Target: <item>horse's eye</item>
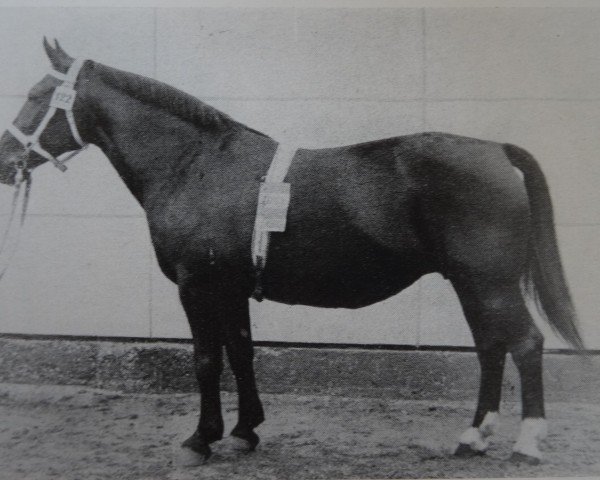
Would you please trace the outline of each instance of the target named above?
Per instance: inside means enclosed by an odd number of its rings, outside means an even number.
[[[39,103],[47,92],[46,91],[42,91],[39,89],[34,89],[28,93],[27,98],[28,101],[32,101],[38,103]]]

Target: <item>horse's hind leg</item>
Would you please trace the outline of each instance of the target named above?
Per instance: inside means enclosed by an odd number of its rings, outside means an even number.
[[[523,301],[518,306],[518,310],[522,318],[526,318],[523,328],[514,339],[509,348],[510,352],[519,372],[521,381],[522,409],[522,420],[520,434],[513,448],[512,461],[517,462],[521,461],[532,464],[536,464],[540,462],[542,455],[539,449],[539,442],[544,439],[547,433],[547,424],[545,418],[543,387],[542,359],[544,338],[534,323]]]
[[[494,317],[498,315],[496,303],[490,298],[489,302],[485,297],[491,297],[461,282],[453,281],[454,285],[473,335],[481,371],[478,403],[472,426],[459,437],[459,445],[455,453],[459,456],[483,455],[489,446],[489,438],[497,426],[503,373],[507,348],[506,339],[500,330],[502,326]]]
[[[540,459],[541,455],[538,448],[538,442],[543,435],[545,429],[541,361],[543,338],[534,323],[526,307],[517,281],[506,283],[485,284],[476,282],[453,281],[466,317],[472,331],[481,367],[481,378],[478,405],[472,427],[465,431],[459,440],[458,455],[483,454],[488,446],[488,438],[493,432],[497,422],[505,354],[509,350],[519,370],[521,380],[523,408],[523,421],[521,434],[514,448],[513,459],[534,463]]]

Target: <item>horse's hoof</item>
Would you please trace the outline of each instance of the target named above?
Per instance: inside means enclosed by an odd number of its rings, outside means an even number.
[[[177,449],[174,460],[174,465],[180,467],[194,467],[204,465],[207,463],[210,456],[211,455],[210,448],[208,448],[208,452],[200,453],[196,451],[189,447],[182,446],[182,447]]]
[[[540,458],[529,455],[519,452],[514,451],[510,458],[510,463],[518,464],[525,463],[529,465],[538,465],[542,462]]]
[[[230,436],[247,442],[250,447],[250,451],[254,451],[260,440],[259,436],[252,430],[243,431],[236,428],[231,431]]]
[[[455,456],[463,458],[468,458],[476,456],[483,456],[486,454],[485,450],[475,450],[468,444],[463,443],[459,443],[459,444],[454,453]]]
[[[180,466],[192,466],[205,465],[212,453],[209,445],[199,440],[197,433],[195,433],[184,441],[181,445],[176,454],[175,462]]]
[[[230,456],[240,455],[247,454],[255,450],[255,445],[253,445],[248,441],[239,437],[231,435],[214,444],[215,450],[219,455]]]

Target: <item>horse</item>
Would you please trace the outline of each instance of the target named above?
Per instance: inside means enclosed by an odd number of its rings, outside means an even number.
[[[36,167],[49,161],[64,170],[63,159],[87,144],[98,145],[146,213],[151,239],[161,271],[176,284],[193,338],[194,366],[200,393],[200,415],[196,429],[181,447],[201,464],[211,455],[211,444],[231,439],[240,452],[252,452],[260,441],[255,429],[265,420],[253,369],[253,348],[248,305],[260,279],[261,294],[272,301],[329,308],[361,308],[395,295],[425,275],[436,271],[452,282],[472,334],[481,370],[478,401],[472,424],[461,434],[454,454],[465,457],[485,454],[497,425],[505,357],[510,353],[520,374],[522,397],[522,422],[510,460],[535,464],[543,457],[539,445],[546,430],[542,378],[543,335],[534,323],[526,301],[532,296],[542,316],[577,351],[584,348],[560,259],[548,185],[535,158],[518,146],[436,132],[414,134],[331,148],[296,150],[285,180],[291,187],[286,231],[271,233],[268,256],[261,270],[256,268],[251,253],[259,190],[279,144],[276,140],[239,122],[194,97],[158,81],[112,68],[91,60],[78,61],[44,37],[44,47],[53,69],[30,90],[27,100],[11,126],[0,137],[0,183],[15,186]],[[237,423],[225,440],[220,398],[220,379],[225,351],[235,377],[239,403]]]

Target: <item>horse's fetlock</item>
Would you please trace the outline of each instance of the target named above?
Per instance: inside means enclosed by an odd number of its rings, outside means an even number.
[[[206,423],[199,427],[199,436],[208,444],[215,442],[222,439],[224,434],[224,426],[222,422],[209,422],[211,423]]]
[[[489,442],[484,438],[479,429],[474,427],[471,427],[464,431],[459,438],[459,445],[468,445],[473,451],[478,452],[485,452],[489,446]]]
[[[253,428],[257,427],[265,421],[265,417],[263,412],[261,411],[254,419],[253,424]]]
[[[513,448],[513,452],[533,458],[539,459],[543,456],[539,448],[539,444],[547,436],[547,421],[543,418],[525,418],[522,422],[519,436]]]
[[[479,427],[479,430],[483,438],[489,437],[495,434],[497,429],[499,425],[499,416],[498,412],[494,412],[489,411],[486,414],[482,422]]]

